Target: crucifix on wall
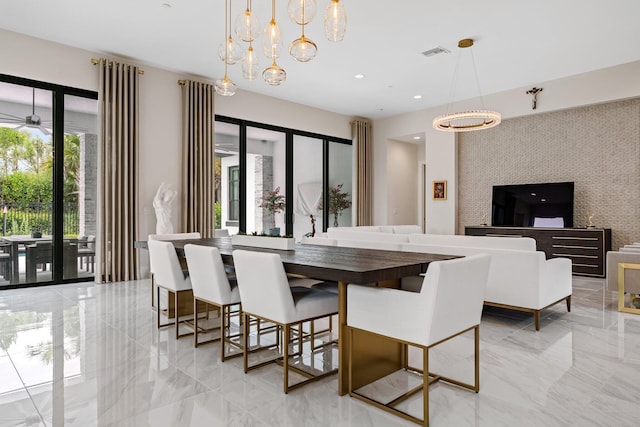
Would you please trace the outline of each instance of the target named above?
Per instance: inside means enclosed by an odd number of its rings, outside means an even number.
[[[542,91],[543,91],[543,88],[541,88],[533,87],[532,89],[527,91],[526,94],[532,95],[532,108],[534,111],[537,107],[537,94]]]

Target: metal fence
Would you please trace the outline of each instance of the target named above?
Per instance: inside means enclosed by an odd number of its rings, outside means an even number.
[[[2,235],[27,235],[39,230],[43,235],[52,235],[53,213],[52,202],[41,203],[3,204],[2,211],[2,222],[0,225],[2,228]],[[64,227],[63,235],[77,235],[79,231],[79,212],[78,203],[64,203],[64,219],[63,223]]]

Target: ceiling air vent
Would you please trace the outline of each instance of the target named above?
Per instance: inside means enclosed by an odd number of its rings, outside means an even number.
[[[450,51],[440,46],[436,47],[428,50],[421,53],[426,57],[431,57],[440,54],[446,53],[450,53]]]

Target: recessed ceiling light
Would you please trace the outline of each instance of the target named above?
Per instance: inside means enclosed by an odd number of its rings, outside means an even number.
[[[422,99],[422,95],[414,95],[414,97],[412,98],[417,99]]]
[[[415,140],[419,140],[422,138],[419,136],[414,136],[413,139]]]
[[[162,7],[167,9],[171,8],[171,4],[169,3],[162,3],[161,7],[162,5]]]
[[[356,74],[354,77],[357,79],[362,79],[366,76],[363,74]]]

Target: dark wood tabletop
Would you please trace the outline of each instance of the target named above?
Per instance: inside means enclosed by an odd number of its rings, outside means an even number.
[[[258,248],[231,244],[231,238],[210,238],[212,239],[172,240],[178,255],[184,255],[184,246],[188,244],[215,246],[220,250],[224,263],[233,264],[232,251],[238,249],[280,254],[286,273],[301,275],[321,280],[338,282],[339,327],[338,356],[339,361],[338,388],[339,395],[347,394],[349,377],[347,373],[348,354],[346,350],[350,337],[346,332],[347,316],[347,288],[350,283],[365,284],[394,280],[426,272],[430,262],[458,258],[458,256],[341,247],[297,244],[294,250],[289,251]],[[365,340],[361,340],[358,346],[359,357],[367,360],[366,372],[357,371],[354,375],[356,384],[364,384],[374,379],[383,377],[403,366],[404,360],[402,346],[382,336],[369,336]],[[136,248],[147,248],[146,242],[136,242]]]
[[[353,248],[328,246],[296,244],[295,250],[290,251],[259,248],[236,245],[231,245],[231,238],[219,238],[184,240],[176,240],[172,241],[179,255],[184,256],[184,245],[191,244],[217,247],[220,251],[224,262],[228,264],[233,264],[232,254],[233,250],[240,249],[279,254],[287,273],[303,275],[309,277],[323,280],[340,281],[352,283],[366,283],[377,282],[411,276],[426,272],[430,262],[459,258],[454,255],[443,255],[424,253],[406,252]],[[141,242],[136,246],[142,248],[147,246]]]

